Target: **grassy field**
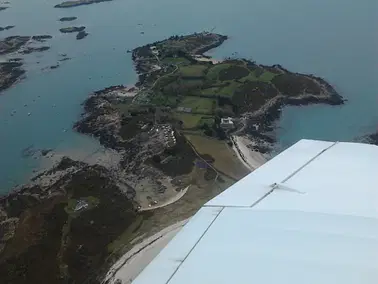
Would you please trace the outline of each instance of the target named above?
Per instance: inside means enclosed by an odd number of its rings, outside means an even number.
[[[210,127],[214,122],[214,117],[210,115],[193,114],[185,113],[174,113],[174,118],[183,122],[183,129],[192,129],[201,127],[204,123],[207,123]]]
[[[165,95],[161,93],[157,93],[152,97],[151,102],[151,103],[157,106],[166,106],[175,107],[177,104],[177,97],[168,95]]]
[[[193,65],[185,66],[181,66],[179,69],[179,71],[182,76],[186,76],[191,77],[191,76],[195,77],[199,77],[204,76],[204,73],[207,68],[208,68],[206,65],[202,64],[191,64]]]
[[[210,68],[207,73],[206,76],[207,79],[215,81],[218,81],[219,77],[219,73],[223,70],[228,68],[232,66],[231,64],[225,63],[219,63],[221,64],[217,64]]]
[[[198,153],[203,154],[207,154],[211,156],[215,159],[213,166],[218,170],[237,180],[239,180],[250,172],[240,161],[233,150],[223,141],[218,140],[209,138],[205,136],[188,134],[190,135],[185,135],[188,140],[193,144]]]
[[[231,81],[228,86],[226,86],[218,88],[218,90],[216,94],[219,95],[227,97],[232,97],[238,88],[241,84],[237,83],[238,82]]]
[[[188,108],[192,108],[192,112],[197,113],[197,112],[207,114],[213,114],[217,104],[215,99],[204,98],[193,96],[187,96],[180,102],[179,106]]]
[[[254,72],[250,72],[248,76],[243,77],[243,78],[239,80],[243,82],[248,81],[255,81],[270,82],[278,75],[268,71],[261,72],[257,71],[252,71]]]
[[[167,64],[188,64],[191,62],[187,59],[182,57],[165,57],[167,58],[163,58],[162,61],[163,62]]]
[[[182,121],[183,123],[183,128],[185,129],[189,129],[197,127],[201,120],[203,115],[197,115],[185,113],[175,113],[174,117],[178,120]]]

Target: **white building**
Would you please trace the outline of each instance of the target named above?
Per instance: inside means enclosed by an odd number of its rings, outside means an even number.
[[[221,122],[220,124],[221,128],[226,129],[232,129],[234,128],[234,124],[232,118],[230,117],[226,118],[221,118]]]

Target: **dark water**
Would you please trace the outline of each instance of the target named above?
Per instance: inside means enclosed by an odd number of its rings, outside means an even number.
[[[215,28],[215,32],[229,35],[230,39],[222,46],[210,53],[218,59],[237,52],[237,56],[251,58],[262,64],[281,64],[292,71],[311,73],[326,78],[344,96],[350,100],[344,107],[315,106],[285,109],[278,129],[279,149],[284,148],[302,138],[316,138],[330,140],[351,140],[357,136],[377,130],[378,122],[378,58],[377,19],[378,2],[373,0],[352,1],[348,0],[240,0],[233,1],[215,0],[202,1],[146,0],[121,0],[67,9],[56,9],[52,7],[59,1],[35,0],[29,1],[13,0],[9,9],[0,12],[0,26],[17,25],[12,30],[1,32],[0,36],[18,35],[52,34],[54,38],[48,42],[52,49],[41,54],[33,54],[27,57],[28,78],[0,96],[0,192],[6,192],[16,183],[25,182],[34,169],[41,167],[38,160],[21,158],[21,150],[32,145],[36,148],[53,148],[63,152],[73,148],[89,155],[99,147],[97,141],[71,131],[72,123],[77,120],[82,110],[80,105],[90,92],[110,85],[134,83],[136,79],[130,55],[125,50],[177,34],[185,34]],[[60,34],[58,28],[70,25],[86,25],[90,36],[77,42],[74,34]],[[66,53],[72,60],[64,62],[56,70],[40,71],[44,67],[56,64],[60,53]],[[78,16],[78,21],[61,23],[57,20],[64,16]],[[9,116],[13,109],[17,111],[14,117]]]

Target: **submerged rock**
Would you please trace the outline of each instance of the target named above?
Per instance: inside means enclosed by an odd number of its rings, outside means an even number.
[[[88,33],[84,31],[80,31],[76,36],[76,39],[79,40],[83,39],[84,38],[88,35]]]

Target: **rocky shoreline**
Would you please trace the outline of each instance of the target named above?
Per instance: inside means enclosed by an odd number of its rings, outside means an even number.
[[[0,63],[0,92],[10,87],[18,81],[22,79],[23,75],[25,74],[25,70],[21,68],[23,64],[22,62],[11,62],[7,61],[9,62],[4,62]]]
[[[86,99],[83,105],[84,107],[84,113],[79,121],[74,124],[74,129],[81,133],[92,135],[99,139],[100,143],[106,147],[118,150],[122,150],[122,140],[118,134],[121,127],[121,117],[112,106],[112,96],[108,93],[126,88],[122,85],[105,88],[95,92]]]

